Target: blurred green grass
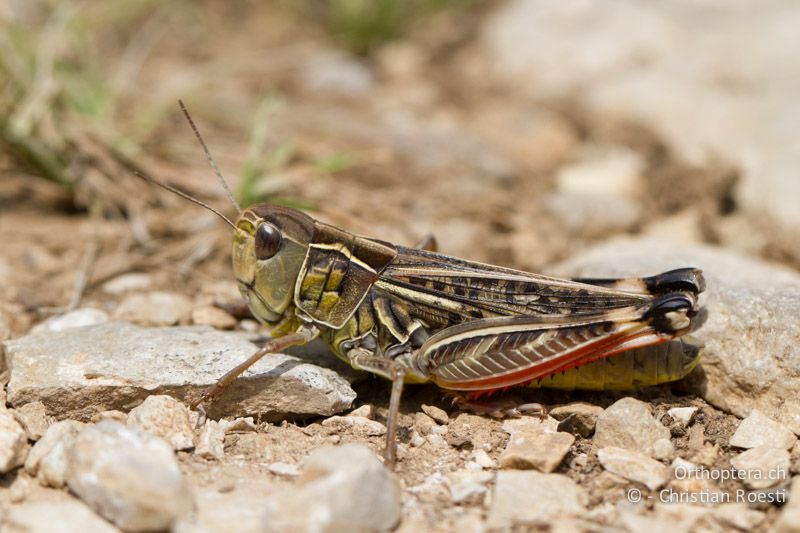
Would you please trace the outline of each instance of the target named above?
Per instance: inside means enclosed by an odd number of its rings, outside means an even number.
[[[139,94],[136,89],[138,75],[164,34],[179,30],[179,46],[189,43],[194,35],[205,35],[209,41],[203,43],[207,54],[226,35],[207,35],[209,20],[230,15],[245,17],[255,6],[200,3],[185,0],[163,3],[153,0],[131,0],[124,2],[82,2],[78,0],[19,0],[13,5],[25,8],[0,10],[0,146],[16,165],[35,177],[59,184],[79,208],[92,204],[118,204],[110,211],[125,212],[129,194],[117,183],[130,177],[125,164],[114,164],[114,159],[139,162],[162,124],[178,112],[174,102],[201,83],[208,83],[206,76],[179,71],[175,76],[187,81],[181,86],[182,94]],[[258,9],[259,15],[275,12],[277,17],[294,11],[294,25],[309,25],[332,43],[362,57],[375,53],[383,44],[410,34],[427,18],[449,9],[472,6],[477,0],[308,0]],[[271,113],[281,100],[273,95],[263,99],[250,124],[247,151],[235,192],[244,205],[273,198],[281,189],[280,173],[298,153],[292,142],[267,142]],[[314,171],[333,174],[347,170],[356,162],[353,155],[342,151],[306,162]],[[177,48],[177,52],[186,56],[186,65],[176,63],[177,69],[192,68],[192,55],[198,52],[194,47]],[[92,172],[95,179],[85,179]],[[303,202],[285,199],[298,205]]]
[[[411,31],[425,19],[447,10],[471,7],[477,0],[327,0],[319,11],[324,25],[332,37],[349,51],[360,56],[367,56],[377,51],[381,45],[404,36]]]

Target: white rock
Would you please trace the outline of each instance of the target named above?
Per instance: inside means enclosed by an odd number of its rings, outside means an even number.
[[[463,470],[448,473],[445,477],[445,481],[451,496],[453,503],[477,503],[481,501],[487,491],[487,483],[492,480],[494,474],[490,472]]]
[[[576,161],[561,167],[556,177],[556,190],[544,197],[544,207],[558,218],[562,225],[571,230],[581,232],[586,235],[606,234],[613,231],[624,230],[637,222],[642,214],[642,208],[636,197],[641,185],[640,174],[644,165],[640,155],[627,148],[612,148],[604,150],[595,149],[584,154]]]
[[[141,404],[129,412],[127,419],[127,424],[165,440],[176,450],[184,450],[194,447],[193,436],[193,427],[190,420],[190,414],[187,407],[170,396],[157,395],[150,396]]]
[[[9,487],[7,492],[8,500],[12,503],[20,503],[26,500],[30,496],[32,481],[28,476],[17,475]],[[0,515],[0,525],[2,522],[2,515]]]
[[[785,319],[800,314],[800,275],[796,272],[710,246],[643,238],[627,238],[614,240],[591,249],[568,261],[548,269],[550,273],[565,276],[634,276],[649,275],[680,267],[693,266],[703,268],[708,287],[705,296],[708,319],[696,333],[706,346],[700,364],[702,370],[689,376],[685,384],[717,408],[745,418],[754,408],[780,422],[796,434],[800,434],[800,379],[792,377],[800,362],[800,322]]]
[[[791,461],[789,452],[784,449],[768,446],[759,446],[748,450],[731,459],[731,464],[738,472],[738,477],[749,489],[765,489],[787,481],[790,476]]]
[[[225,330],[234,329],[238,323],[236,319],[225,311],[215,306],[208,305],[195,308],[192,312],[192,322],[197,325],[203,325]]]
[[[766,446],[775,447],[787,450],[792,448],[797,441],[797,437],[788,429],[755,408],[739,425],[736,431],[730,440],[730,445],[741,448],[752,448]]]
[[[497,466],[496,462],[482,449],[477,449],[472,454],[472,458],[475,464],[476,464],[482,468],[489,469],[495,469]]]
[[[50,318],[32,328],[30,333],[53,332],[63,331],[72,328],[91,326],[107,322],[109,318],[108,314],[101,310],[93,308],[83,308],[73,310],[61,315]]]
[[[281,530],[328,531],[389,531],[400,521],[401,492],[398,483],[371,450],[362,444],[349,444],[337,447],[324,447],[316,450],[304,461],[302,471],[293,489],[284,492],[267,518],[267,528]]]
[[[547,473],[552,472],[562,461],[575,441],[575,437],[571,434],[562,432],[530,431],[518,431],[511,436],[505,450],[499,459],[500,468],[521,469],[528,469],[532,468]]]
[[[115,533],[120,531],[98,516],[88,507],[74,498],[60,498],[55,501],[48,501],[28,502],[10,507],[5,517],[0,520],[0,529],[7,533]]]
[[[370,418],[372,411],[372,406],[368,404],[359,407],[349,412],[346,416],[359,416],[367,418]]]
[[[641,155],[631,149],[622,147],[610,147],[602,150],[596,148],[584,154],[578,161],[561,167],[556,175],[556,187],[564,192],[597,195],[611,194],[618,195],[633,195],[639,192],[641,175],[645,165]]]
[[[112,421],[102,421],[79,432],[68,452],[68,467],[66,479],[69,488],[91,507],[121,528],[130,531],[145,531],[167,529],[180,517],[192,510],[192,498],[182,476],[171,446],[159,438]]]
[[[142,273],[128,273],[113,278],[102,285],[102,290],[109,294],[118,295],[128,291],[139,290],[145,290],[151,287],[152,280],[150,275]]]
[[[800,477],[795,477],[792,482],[791,489],[788,499],[788,503],[784,506],[773,530],[774,533],[796,533],[800,532]]]
[[[556,218],[563,227],[573,232],[579,232],[588,236],[595,236],[627,230],[636,224],[642,215],[642,210],[639,204],[631,199],[622,196],[604,195],[595,195],[576,193],[563,193],[557,192],[544,196],[543,201],[544,208]]]
[[[384,435],[387,430],[386,426],[379,422],[369,419],[365,417],[348,415],[349,416],[333,416],[322,421],[323,426],[336,431],[352,431],[354,434],[366,436],[377,436]]]
[[[29,440],[36,441],[40,439],[47,430],[50,420],[46,413],[45,405],[40,402],[32,402],[16,408],[13,413],[16,419],[24,429]]]
[[[276,475],[288,477],[292,478],[299,476],[299,471],[297,465],[281,462],[275,462],[277,463],[272,463],[268,466],[268,470],[272,473]]]
[[[193,305],[190,299],[180,293],[162,292],[156,292],[127,295],[114,312],[113,316],[115,320],[127,321],[146,326],[169,326],[181,323],[187,323],[190,317]]]
[[[671,418],[680,422],[685,426],[687,426],[690,424],[698,409],[697,407],[676,407],[668,410],[667,413]]]
[[[599,448],[611,446],[640,452],[651,457],[654,453],[654,443],[660,439],[669,439],[670,431],[652,416],[649,405],[633,398],[627,397],[619,400],[606,409],[597,419],[595,434],[593,438],[595,445]]]
[[[569,404],[558,406],[551,409],[548,414],[560,422],[558,426],[559,431],[564,431],[587,438],[594,433],[597,419],[600,414],[605,410],[601,407],[583,402],[575,402]]]
[[[181,398],[187,395],[198,395],[228,371],[253,354],[259,348],[236,333],[216,331],[205,327],[142,328],[123,322],[111,322],[101,325],[52,333],[26,336],[6,343],[6,357],[10,371],[9,402],[15,406],[42,400],[50,414],[78,419],[88,419],[98,412],[113,409],[127,411],[155,391]],[[277,354],[265,357],[227,388],[225,393],[207,408],[210,417],[260,415],[266,420],[317,415],[328,416],[347,409],[356,397],[348,382],[334,371],[309,364],[297,357]]]
[[[597,454],[600,462],[606,470],[627,479],[641,483],[651,490],[655,490],[663,486],[669,478],[670,470],[663,464],[637,452],[617,447],[610,446],[598,450]]]
[[[588,497],[584,490],[566,476],[559,474],[544,474],[533,471],[498,471],[496,477],[486,524],[490,528],[507,528],[515,523],[528,526],[539,524],[547,524],[550,520],[572,516],[580,516],[586,509]]]
[[[653,444],[653,450],[652,457],[658,460],[669,460],[673,458],[675,451],[674,445],[672,443],[668,438],[662,438],[657,440]]]
[[[244,432],[255,431],[258,429],[254,421],[253,417],[239,417],[231,421],[225,419],[221,419],[220,422],[224,427],[226,432]]]
[[[43,485],[58,488],[64,487],[67,464],[66,451],[70,448],[75,437],[85,425],[73,420],[58,421],[49,426],[45,434],[32,448],[24,464],[26,472],[33,476],[37,476]]]
[[[447,425],[449,422],[449,415],[442,409],[436,406],[423,404],[421,407],[422,411],[429,416],[439,424],[443,425]]]
[[[221,460],[224,456],[224,450],[225,426],[217,421],[209,419],[204,424],[200,432],[194,452],[195,455],[206,459]]]
[[[554,433],[558,431],[558,421],[551,417],[542,419],[538,416],[521,416],[514,418],[510,418],[503,421],[502,426],[503,431],[504,431],[513,437],[517,432],[540,433]]]
[[[646,506],[628,506],[622,508],[617,525],[626,531],[678,532],[711,531],[754,531],[766,518],[764,513],[750,509],[743,503],[725,503],[715,506],[692,505],[683,503],[659,503],[654,506],[653,512],[646,512]]]
[[[4,474],[23,464],[28,454],[27,436],[23,428],[8,411],[0,412],[0,474]]]
[[[127,424],[128,415],[118,410],[105,410],[107,411],[102,411],[92,416],[91,422],[95,423],[104,420],[111,420]]]
[[[237,487],[231,492],[222,492],[218,490],[195,490],[194,495],[196,500],[195,511],[180,518],[178,522],[172,528],[171,533],[264,533],[264,518],[266,503],[273,487],[265,483],[256,484],[244,482],[237,483]]]

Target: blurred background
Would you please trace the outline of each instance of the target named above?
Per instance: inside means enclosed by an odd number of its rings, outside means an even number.
[[[39,320],[87,301],[113,311],[121,286],[173,290],[194,295],[230,291],[229,229],[210,213],[139,180],[133,172],[140,169],[235,216],[179,108],[178,99],[184,100],[240,203],[272,202],[306,209],[311,215],[356,232],[408,245],[433,231],[443,253],[536,271],[596,243],[635,233],[678,242],[715,244],[797,268],[800,264],[800,105],[800,11],[794,1],[618,1],[474,0],[129,1],[3,0],[0,13],[0,336],[18,336]]]

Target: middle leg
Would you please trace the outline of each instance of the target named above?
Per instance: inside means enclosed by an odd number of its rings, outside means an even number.
[[[386,445],[384,453],[385,463],[390,469],[394,469],[396,458],[396,437],[400,403],[406,372],[406,368],[395,360],[380,356],[364,348],[356,348],[347,354],[351,365],[355,368],[376,374],[388,379],[392,382],[389,410],[387,417],[387,434]]]

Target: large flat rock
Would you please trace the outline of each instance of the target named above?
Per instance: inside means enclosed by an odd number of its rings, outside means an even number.
[[[678,267],[693,266],[703,268],[708,284],[705,296],[708,320],[694,335],[707,343],[699,371],[689,377],[688,384],[710,403],[737,416],[747,417],[754,408],[782,423],[796,434],[800,434],[800,378],[797,373],[800,360],[800,273],[709,246],[686,244],[647,238],[624,238],[602,244],[550,269],[551,273],[575,276],[633,276],[653,274]]]
[[[9,369],[8,400],[14,407],[39,400],[46,406],[48,414],[56,417],[86,419],[103,410],[115,409],[127,411],[139,404],[150,394],[166,394],[181,400],[194,397],[228,371],[259,349],[240,334],[218,331],[205,327],[144,328],[124,322],[111,322],[94,326],[34,334],[5,343],[6,362]],[[311,364],[298,357],[277,353],[262,359],[226,390],[208,410],[210,417],[258,415],[267,420],[335,414],[349,408],[356,395],[347,380],[332,370]]]

